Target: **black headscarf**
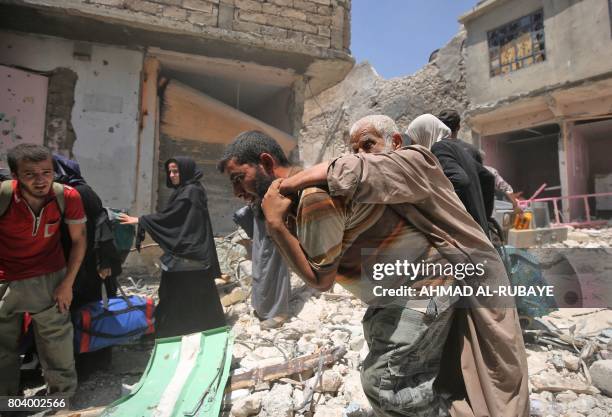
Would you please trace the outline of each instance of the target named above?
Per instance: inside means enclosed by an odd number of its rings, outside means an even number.
[[[87,183],[82,176],[78,162],[69,159],[63,156],[57,154],[53,154],[53,162],[55,177],[55,181],[64,184],[72,186],[82,185]]]
[[[207,198],[205,190],[200,181],[203,175],[197,168],[195,163],[190,157],[177,157],[167,160],[164,165],[167,177],[167,186],[174,189],[165,208],[157,213],[141,216],[138,223],[160,246],[165,253],[177,257],[200,261],[218,275],[220,271],[216,252],[212,227],[207,207]],[[173,162],[178,164],[180,183],[177,187],[170,182],[168,165]]]

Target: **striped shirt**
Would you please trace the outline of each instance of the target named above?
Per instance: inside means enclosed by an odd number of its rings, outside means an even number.
[[[424,235],[396,213],[390,205],[356,203],[348,200],[344,197],[331,197],[327,191],[321,188],[311,187],[302,192],[296,215],[296,235],[313,270],[320,273],[328,272],[337,266],[336,281],[366,303],[371,303],[373,296],[373,287],[381,283],[364,274],[364,266],[380,262],[391,263],[397,261],[419,262],[423,260],[433,262],[440,257]],[[410,285],[410,282],[402,279],[402,284]]]

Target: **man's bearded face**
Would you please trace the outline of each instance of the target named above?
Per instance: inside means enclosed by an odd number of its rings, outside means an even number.
[[[267,175],[261,167],[257,167],[257,170],[255,174],[255,188],[258,198],[253,201],[250,205],[254,213],[258,218],[263,219],[265,218],[261,205],[263,198],[274,179],[276,179],[271,176]]]
[[[269,187],[275,178],[267,174],[260,165],[248,164],[238,164],[234,158],[226,164],[225,173],[229,176],[232,183],[234,195],[244,200],[253,207],[259,207],[263,198]]]
[[[255,187],[256,193],[259,198],[259,203],[263,199],[270,186],[275,179],[274,177],[267,174],[264,171],[259,165],[256,170],[255,179]]]

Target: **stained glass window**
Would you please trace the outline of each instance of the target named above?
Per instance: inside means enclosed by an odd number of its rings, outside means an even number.
[[[488,45],[489,51],[490,73],[491,77],[515,71],[546,59],[543,17],[543,10],[539,10],[529,15],[524,16],[495,29],[487,32]]]

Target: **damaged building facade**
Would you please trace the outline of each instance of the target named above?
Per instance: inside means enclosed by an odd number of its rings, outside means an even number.
[[[240,204],[232,195],[225,178],[216,172],[215,165],[225,145],[241,131],[255,128],[265,131],[279,141],[287,152],[297,158],[296,141],[301,129],[305,97],[318,93],[342,80],[354,64],[349,52],[350,32],[350,0],[36,0],[4,1],[0,2],[0,164],[4,164],[6,151],[17,144],[27,142],[42,144],[79,162],[85,177],[108,206],[128,209],[136,215],[149,213],[162,206],[168,195],[162,163],[172,155],[191,155],[203,170],[215,233],[232,231],[231,208]]]
[[[485,0],[460,18],[467,32],[465,65],[469,104],[467,120],[474,139],[485,153],[485,161],[498,169],[515,190],[524,192],[524,198],[529,198],[543,184],[547,184],[540,197],[575,196],[612,191],[612,166],[608,152],[612,143],[612,33],[612,0]],[[561,222],[583,221],[593,216],[609,218],[612,202],[609,197],[589,198],[589,208],[585,209],[584,199],[564,200],[560,206]]]

